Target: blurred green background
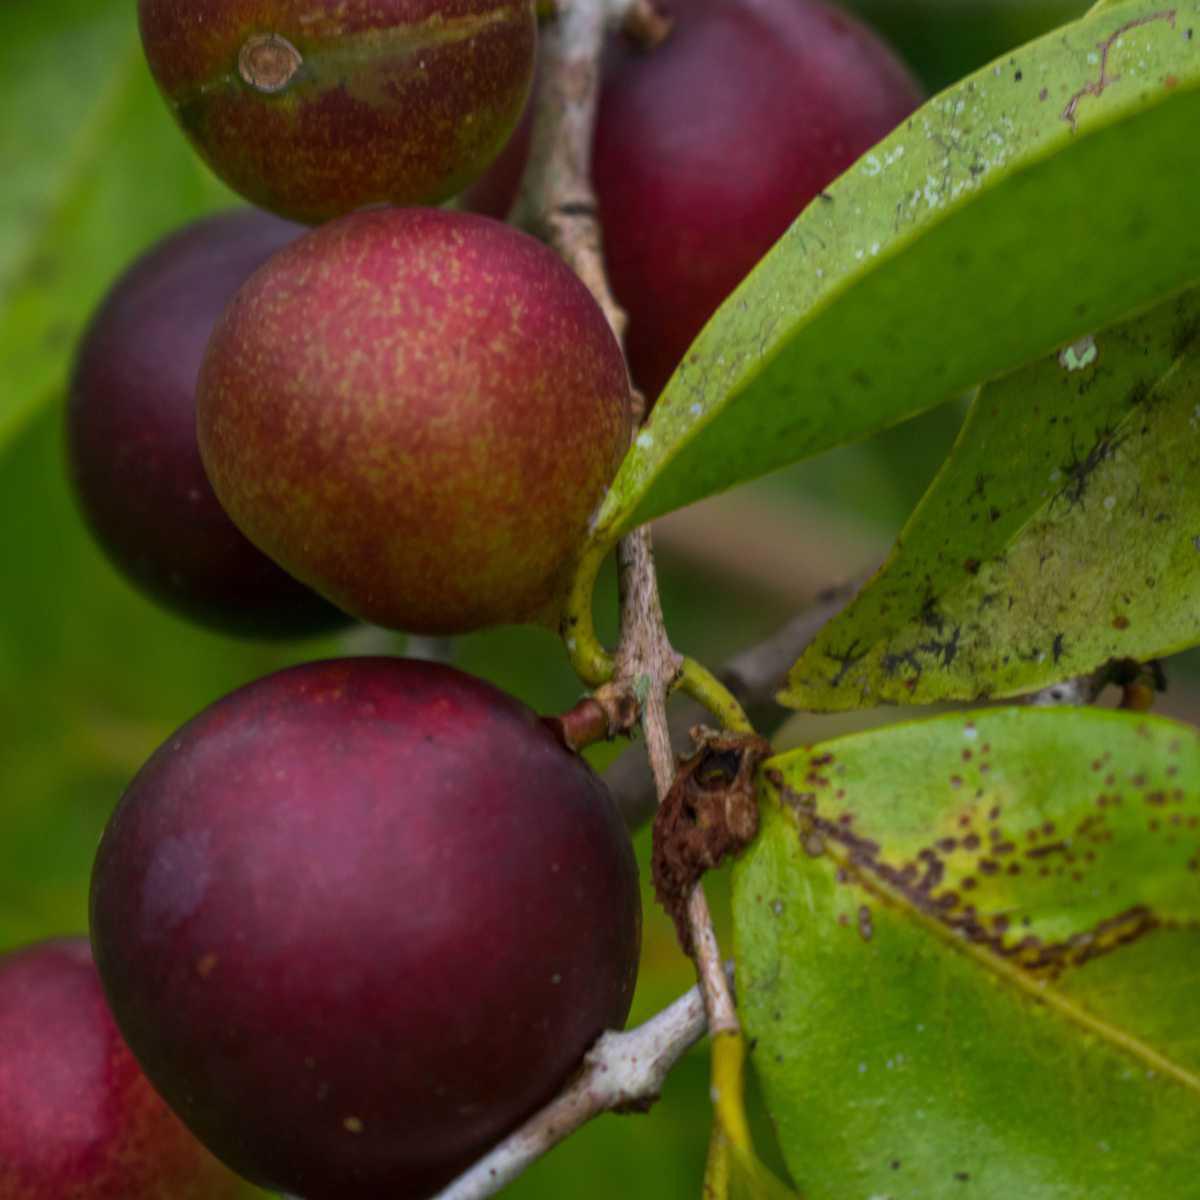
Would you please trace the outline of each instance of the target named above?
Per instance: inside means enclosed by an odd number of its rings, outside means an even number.
[[[0,8],[0,157],[6,176],[0,195],[0,834],[0,950],[50,934],[83,930],[91,855],[110,809],[144,758],[178,724],[229,689],[285,664],[337,653],[403,648],[403,640],[369,631],[293,646],[236,642],[195,629],[145,602],[103,560],[83,530],[62,474],[61,417],[63,386],[82,321],[119,271],[147,244],[189,219],[231,201],[193,157],[157,97],[139,54],[133,0],[6,0]],[[775,627],[822,587],[877,563],[951,444],[961,409],[952,405],[871,442],[843,450],[667,519],[657,534],[666,615],[677,645],[712,665]],[[598,1194],[692,1198],[699,1196],[708,1121],[706,1058],[694,1051],[672,1076],[662,1101],[648,1117],[606,1117],[550,1155],[506,1194],[523,1197]],[[931,91],[1086,8],[1082,0],[859,0],[857,6],[901,48]],[[580,694],[556,640],[540,631],[506,630],[460,639],[456,661],[546,711],[562,711]],[[644,965],[633,1019],[645,1017],[692,984],[690,968],[675,948],[671,929],[647,893]],[[614,587],[607,579],[596,606],[603,630],[613,634]],[[794,721],[786,734],[792,742],[825,736],[828,722]],[[728,920],[722,879],[711,888],[721,922]],[[643,863],[649,850],[644,830],[637,839]]]

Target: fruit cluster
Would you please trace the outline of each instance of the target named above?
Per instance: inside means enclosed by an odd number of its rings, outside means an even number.
[[[517,123],[536,72],[534,0],[138,0],[145,53],[165,99],[202,156],[228,183],[262,208],[210,218],[174,235],[135,264],[106,297],[80,347],[68,407],[68,460],[82,510],[97,539],[134,583],[180,613],[232,634],[288,637],[331,630],[355,617],[412,633],[452,633],[555,617],[578,549],[632,434],[627,362],[593,297],[548,248],[479,210],[506,208],[527,149],[521,134],[484,176]],[[54,942],[0,959],[0,1198],[232,1196],[236,1175],[308,1199],[429,1195],[552,1096],[600,1032],[626,1020],[639,956],[640,895],[630,842],[604,784],[519,701],[452,668],[399,658],[316,662],[263,678],[213,704],[164,743],[129,786],[103,837],[92,878],[91,943],[116,1032],[84,944]],[[861,25],[817,0],[685,0],[670,41],[650,55],[612,44],[593,163],[616,291],[632,313],[632,363],[639,384],[655,394],[706,317],[820,188],[911,109],[917,93],[905,71]],[[426,207],[464,190],[458,211]]]

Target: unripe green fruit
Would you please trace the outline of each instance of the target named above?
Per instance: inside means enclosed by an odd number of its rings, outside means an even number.
[[[203,0],[138,0],[142,40],[152,72],[168,104],[200,154],[227,183],[256,204],[297,220],[318,222],[373,202],[426,203],[444,199],[468,183],[497,155],[519,117],[531,80],[537,38],[532,0]]]
[[[628,379],[621,351],[591,293],[555,255],[536,240],[489,218],[430,209],[357,212],[310,233],[267,262],[239,291],[214,332],[197,387],[198,437],[206,470],[225,511],[259,548],[341,608],[376,624],[420,633],[452,633],[555,615],[572,559],[627,445],[630,423]]]

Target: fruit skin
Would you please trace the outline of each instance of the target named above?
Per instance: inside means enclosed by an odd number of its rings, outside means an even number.
[[[516,230],[477,215],[426,209],[381,209],[356,213],[316,230],[271,259],[238,293],[214,332],[197,391],[200,452],[218,497],[239,527],[271,557],[347,611],[377,624],[414,632],[447,634],[537,618],[553,610],[573,555],[626,447],[630,425],[629,384],[620,348],[587,289],[549,249]]]
[[[66,419],[68,467],[83,516],[108,557],[136,586],[165,606],[211,628],[241,636],[290,637],[321,633],[346,625],[350,619],[278,567],[240,533],[222,509],[205,475],[196,440],[194,391],[201,361],[215,322],[239,285],[275,251],[296,238],[302,227],[247,209],[196,222],[158,244],[134,264],[107,294],[84,337],[73,370]]]
[[[423,661],[361,658],[307,664],[260,679],[211,706],[164,743],[130,785],[102,839],[91,884],[92,937],[101,974],[118,1020],[151,1078],[206,1145],[250,1180],[314,1200],[409,1200],[430,1194],[555,1093],[602,1030],[623,1024],[631,1000],[640,934],[640,900],[631,846],[611,798],[598,778],[516,699],[452,668]]]
[[[295,219],[315,223],[370,203],[431,203],[445,198],[469,183],[495,157],[516,124],[528,94],[537,44],[533,0],[144,0],[139,0],[138,11],[144,51],[161,92],[198,152],[227,183],[256,204]]]
[[[60,938],[0,955],[0,1200],[229,1200],[240,1193],[241,1183],[190,1135],[151,1087],[121,1037],[106,1004],[86,938]]]
[[[673,0],[674,28],[665,42],[649,53],[615,40],[609,47],[597,119],[592,165],[610,283],[630,318],[626,347],[635,384],[654,400],[711,314],[817,194],[911,113],[921,100],[921,90],[902,62],[871,30],[846,12],[815,0]],[[499,217],[508,213],[529,143],[527,125],[485,177],[466,194],[467,206]]]

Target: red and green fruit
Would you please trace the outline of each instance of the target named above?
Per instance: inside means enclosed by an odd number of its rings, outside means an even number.
[[[553,615],[575,552],[626,448],[630,426],[629,385],[620,349],[592,295],[554,253],[533,239],[489,218],[432,209],[379,209],[355,213],[314,231],[273,258],[242,287],[216,329],[200,377],[197,402],[200,451],[218,497],[239,527],[273,559],[345,610],[376,624],[420,633],[452,633]]]
[[[529,90],[537,42],[533,0],[138,0],[144,50],[159,88],[196,149],[225,181],[254,203],[295,219],[314,223],[371,203],[427,203],[443,199],[468,184],[498,153],[517,121]]]
[[[350,620],[263,555],[238,531],[219,504],[205,474],[196,441],[195,387],[204,351],[216,321],[234,292],[257,267],[302,232],[302,228],[264,213],[248,210],[208,218],[179,231],[148,252],[116,283],[93,318],[76,358],[67,413],[67,449],[70,472],[85,521],[113,563],[138,587],[165,606],[214,629],[246,636],[302,636],[328,631]]]
[[[266,677],[222,699],[182,728],[155,753],[129,787],[102,838],[91,885],[92,936],[101,975],[118,1021],[151,1079],[194,1132],[227,1164],[255,1182],[314,1200],[412,1200],[432,1193],[557,1092],[595,1038],[628,1015],[639,947],[640,905],[635,862],[625,828],[605,787],[581,759],[567,751],[529,709],[491,686],[446,666],[410,660],[361,658],[308,664]]]
[[[657,396],[708,318],[818,193],[913,111],[922,95],[907,68],[871,30],[843,10],[817,0],[679,0],[670,6],[675,23],[667,40],[649,53],[615,40],[608,50],[595,135],[592,166],[610,283],[630,318],[627,348],[633,380],[652,399]],[[528,127],[466,197],[470,207],[502,217],[510,206],[528,150]]]
[[[121,1037],[107,1005],[85,938],[64,938],[32,945],[0,956],[0,1200],[230,1200],[239,1193],[240,1182],[195,1140],[151,1087]]]

